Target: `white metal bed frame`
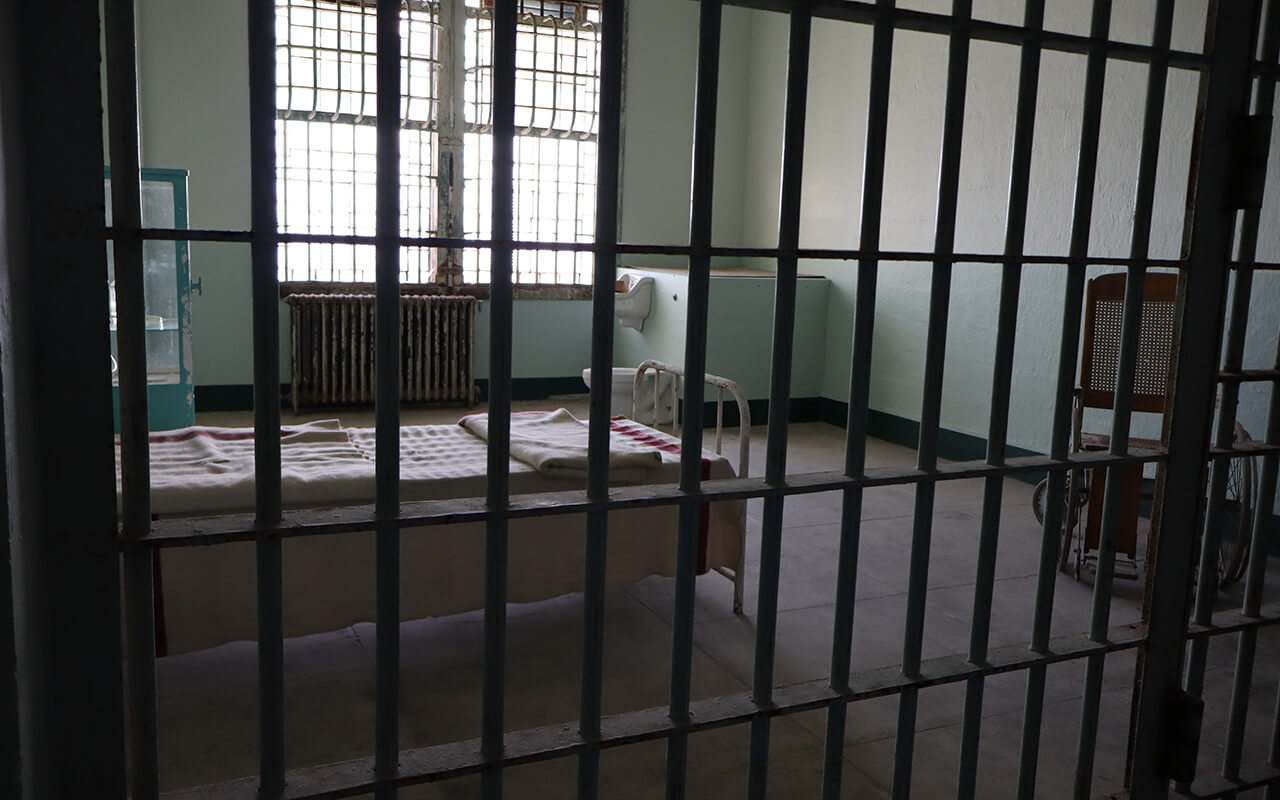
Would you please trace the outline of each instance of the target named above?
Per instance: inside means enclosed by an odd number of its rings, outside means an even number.
[[[686,376],[683,368],[656,360],[644,360],[636,368],[632,397],[632,419],[660,430],[659,420],[661,407],[660,374],[664,371],[675,376],[670,390],[672,412],[671,423],[672,435],[678,435],[681,420],[679,399],[681,378]],[[748,476],[750,463],[751,413],[748,399],[737,382],[704,372],[703,383],[717,388],[715,453],[722,454],[724,418],[724,395],[727,390],[737,405],[739,416],[739,449],[737,474],[740,479]],[[733,612],[739,615],[743,613],[745,578],[746,535],[744,524],[741,533],[738,562],[732,569],[724,567],[711,567],[716,572],[734,582]],[[645,374],[654,371],[654,384],[652,417],[649,423],[642,419],[639,400]]]

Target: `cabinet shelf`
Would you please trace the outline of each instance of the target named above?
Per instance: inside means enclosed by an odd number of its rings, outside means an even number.
[[[194,425],[194,391],[191,368],[189,247],[187,241],[144,241],[142,254],[144,331],[148,422],[150,430],[168,430]],[[143,168],[140,173],[142,224],[147,227],[184,229],[188,227],[187,202],[187,172],[183,170]],[[113,294],[108,326],[113,360],[112,391],[118,415],[119,383],[114,367],[118,352],[119,323]],[[108,289],[115,292],[114,254],[108,246]],[[110,168],[104,171],[107,206],[107,224],[111,224]]]
[[[181,326],[178,320],[171,318],[167,319],[161,318],[156,318],[156,320],[147,320],[144,329],[146,333],[153,333],[176,332],[181,330]],[[118,324],[109,324],[109,330],[114,333],[118,331]]]

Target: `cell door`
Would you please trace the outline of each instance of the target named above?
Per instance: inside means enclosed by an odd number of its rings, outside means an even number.
[[[412,246],[480,248],[490,261],[489,478],[484,498],[400,502],[396,374],[398,271],[398,58],[383,58],[377,71],[378,147],[377,236],[307,238],[376,248],[378,265],[377,495],[374,504],[339,510],[284,510],[280,492],[277,226],[274,195],[273,2],[250,1],[252,231],[192,231],[183,238],[247,242],[253,250],[257,456],[256,515],[149,522],[145,425],[122,440],[133,796],[158,795],[152,555],[159,551],[254,542],[257,560],[260,768],[259,779],[205,788],[197,796],[322,797],[411,795],[417,785],[477,775],[483,797],[516,796],[524,786],[503,776],[528,764],[574,758],[579,798],[617,795],[601,785],[602,763],[659,741],[665,797],[694,796],[692,745],[716,728],[742,731],[746,795],[778,794],[770,737],[784,719],[820,714],[820,766],[810,789],[823,797],[931,795],[921,778],[940,769],[925,738],[936,689],[963,687],[947,791],[958,796],[1092,796],[1108,786],[1094,772],[1101,754],[1129,765],[1112,790],[1138,796],[1220,797],[1279,783],[1275,710],[1266,706],[1268,627],[1279,619],[1266,585],[1279,451],[1275,367],[1265,366],[1280,327],[1268,253],[1274,190],[1267,168],[1280,32],[1280,7],[1255,1],[1079,5],[1081,26],[1062,25],[1057,4],[915,3],[794,0],[698,1],[690,193],[688,243],[628,242],[619,237],[624,17],[622,0],[602,2],[593,322],[589,473],[583,489],[547,497],[512,494],[508,470],[512,389],[513,256],[523,249],[583,251],[584,245],[515,240],[512,205],[517,18],[543,10],[493,3],[492,223],[486,240],[412,239]],[[754,259],[776,279],[763,475],[709,481],[702,474],[703,418],[685,413],[679,482],[610,488],[607,457],[615,268],[620,256],[678,258],[687,269],[684,374],[706,374],[711,268],[725,258]],[[378,584],[375,755],[358,762],[285,770],[282,538],[336,535],[374,530]],[[480,738],[410,749],[400,737],[400,532],[462,521],[486,524],[482,718]],[[509,545],[522,518],[586,515],[580,700],[567,723],[510,731],[505,713],[508,634],[520,621],[507,616]],[[607,643],[605,573],[612,515],[652,505],[677,507],[668,704],[602,716],[602,683]],[[752,45],[764,43],[769,25],[786,33],[774,63],[779,106],[763,114],[777,134],[777,181],[765,207],[777,225],[758,246],[712,239],[725,30],[754,13]],[[760,538],[752,540],[751,691],[698,699],[693,692],[700,513],[710,501],[757,500]],[[829,668],[822,679],[788,683],[780,673],[780,591],[790,530],[785,512],[812,494],[838,498],[834,578],[818,588],[830,603]],[[797,274],[818,269],[843,276],[844,316],[829,324],[825,396],[843,430],[842,465],[814,472],[788,466],[794,390]],[[870,669],[859,664],[859,561],[880,529],[867,522],[871,493],[893,491],[912,510],[890,534],[903,545],[898,564],[863,563],[904,583],[896,663]],[[944,612],[931,602],[930,572],[951,555],[934,549],[940,499],[966,482],[982,486],[964,549],[975,565],[962,605],[969,647],[940,655],[925,634]],[[1076,415],[1087,279],[1102,271],[1127,275],[1112,334],[1110,407]],[[1111,624],[1128,483],[1084,478],[1097,468],[1143,470],[1153,489],[1140,564],[1146,583],[1139,621]],[[1144,432],[1132,421],[1145,355],[1144,287],[1162,274],[1176,275],[1163,419]],[[1003,529],[1015,511],[1005,501],[1007,480],[1043,478],[1039,524],[1020,601],[996,593]],[[883,783],[864,783],[847,761],[850,731],[884,697],[893,705]],[[911,460],[889,465],[868,460],[868,441],[884,433],[891,387],[914,398]],[[1082,668],[1077,722],[1068,738],[1044,728],[1058,666]],[[973,110],[990,87],[1005,93],[1002,159],[973,167],[966,142],[994,133]],[[983,455],[955,458],[954,385],[976,383],[981,416],[967,426]],[[984,246],[971,237],[984,209],[967,168],[988,175],[1005,205]],[[862,156],[847,178],[833,177],[812,156],[831,135]],[[984,709],[991,683],[1018,677],[1020,700],[999,724]],[[378,53],[399,53],[400,4],[377,4]],[[1065,587],[1092,587],[1076,629],[1054,624]],[[1117,728],[1114,658],[1130,650],[1138,657]],[[993,639],[993,620],[1016,603],[1028,612],[1017,642]],[[1035,171],[1055,142],[1070,152],[1070,172],[1055,184]],[[924,243],[900,248],[904,206],[926,208]],[[1168,187],[1189,177],[1176,227],[1158,226]],[[1019,382],[1031,340],[1044,346],[1030,355],[1052,365],[1032,392]],[[903,130],[929,122],[934,152],[903,152]],[[124,415],[146,386],[122,357],[120,381]],[[147,229],[116,206],[114,237],[174,235]],[[1095,542],[1075,553],[1075,530],[1096,502]],[[133,75],[108,75],[111,99],[127,111]],[[921,163],[931,182],[925,202],[901,189]],[[847,90],[856,123],[832,133],[839,93]],[[1127,205],[1099,207],[1106,183],[1126,180]],[[134,46],[117,23],[107,49],[127,64]],[[1105,428],[1106,443],[1088,450],[1074,433],[1090,422]],[[846,209],[829,239],[813,235],[829,208]],[[703,383],[685,382],[683,408],[704,408]],[[125,122],[112,131],[119,155],[138,141]],[[1220,683],[1225,640],[1236,647],[1225,696]],[[1060,572],[1064,551],[1080,562],[1083,584]],[[992,741],[1005,753],[1003,779],[989,766]],[[913,373],[893,343],[915,342]],[[118,204],[138,191],[117,171]],[[1243,588],[1219,592],[1219,575],[1243,577]],[[862,69],[846,71],[835,52],[855,53]],[[1204,37],[1174,42],[1185,20]],[[1226,710],[1221,756],[1211,735]],[[1080,73],[1078,82],[1056,80],[1063,63]],[[1237,435],[1238,416],[1257,434],[1254,442]],[[840,207],[840,179],[859,203]],[[937,69],[912,67],[930,49]],[[935,87],[932,107],[909,104]],[[911,291],[920,314],[901,315]]]

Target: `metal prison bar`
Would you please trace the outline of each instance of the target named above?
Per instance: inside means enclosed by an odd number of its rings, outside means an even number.
[[[259,550],[261,773],[257,782],[212,786],[206,796],[342,797],[480,771],[486,797],[501,797],[503,767],[579,753],[579,796],[598,795],[599,749],[666,738],[668,797],[684,796],[688,735],[712,727],[751,722],[751,792],[762,797],[767,776],[769,718],[823,707],[829,711],[823,795],[837,797],[848,703],[898,693],[901,712],[892,791],[909,795],[915,698],[922,687],[965,681],[968,686],[960,794],[970,797],[983,677],[1013,670],[1029,672],[1019,795],[1033,796],[1045,668],[1070,659],[1089,660],[1077,761],[1076,796],[1088,796],[1095,742],[1100,668],[1107,653],[1137,647],[1145,652],[1135,728],[1133,796],[1166,797],[1173,770],[1163,759],[1185,641],[1241,632],[1237,690],[1247,679],[1254,630],[1280,621],[1280,608],[1260,606],[1264,525],[1257,522],[1245,611],[1186,619],[1196,519],[1184,506],[1199,493],[1218,347],[1215,336],[1187,337],[1179,352],[1168,451],[1127,450],[1128,409],[1119,404],[1111,453],[1067,455],[1064,443],[1085,264],[1111,263],[1130,269],[1130,291],[1140,298],[1151,213],[1140,201],[1129,259],[1092,259],[1086,256],[1104,69],[1108,58],[1149,62],[1152,88],[1172,65],[1203,72],[1188,257],[1168,264],[1184,270],[1183,329],[1220,331],[1235,216],[1228,165],[1246,105],[1258,2],[1221,3],[1211,8],[1208,55],[1171,52],[1165,32],[1170,2],[1158,5],[1157,43],[1146,47],[1107,41],[1107,2],[1097,3],[1089,37],[1042,32],[1043,1],[1031,0],[1023,27],[971,20],[968,0],[956,0],[951,16],[897,10],[891,0],[874,3],[764,0],[739,4],[787,11],[791,16],[778,248],[755,249],[779,260],[765,479],[702,482],[697,468],[703,429],[698,414],[685,421],[680,485],[606,491],[603,456],[612,358],[610,291],[614,257],[621,252],[674,252],[690,256],[685,373],[705,373],[710,257],[721,251],[710,244],[721,2],[701,0],[689,247],[622,246],[617,240],[618,127],[622,36],[621,0],[604,3],[604,64],[597,228],[592,360],[591,471],[587,492],[510,498],[507,475],[511,372],[511,162],[515,5],[498,1],[495,14],[494,199],[492,304],[489,490],[484,500],[397,502],[396,251],[409,239],[397,236],[394,155],[398,58],[379,58],[378,346],[377,491],[375,507],[283,513],[280,504],[276,243],[274,203],[271,0],[249,0],[255,401],[257,514],[158,523],[146,531],[146,431],[137,427],[122,438],[126,522],[120,549],[139,566],[157,549],[256,540]],[[860,250],[819,252],[859,260],[845,471],[785,475],[790,351],[798,236],[801,152],[811,16],[842,19],[874,26]],[[948,34],[952,44],[935,251],[897,259],[932,262],[933,275],[919,460],[915,468],[866,469],[865,452],[876,279],[881,260],[898,257],[879,249],[893,37],[899,28]],[[1168,480],[1154,570],[1158,592],[1148,625],[1106,627],[1117,503],[1107,497],[1090,637],[1049,640],[1062,482],[1051,482],[1031,646],[987,649],[990,580],[1002,477],[1025,472],[1150,462],[1167,464]],[[956,139],[962,131],[964,51],[970,39],[1010,42],[1023,48],[1005,253],[972,260],[1003,265],[989,455],[981,462],[938,464],[939,405],[950,274],[954,231]],[[373,761],[284,772],[280,539],[378,529],[377,743]],[[480,740],[399,752],[395,732],[397,652],[396,533],[401,527],[466,520],[487,520],[484,723]],[[580,728],[576,733],[559,726],[507,733],[503,718],[506,538],[511,517],[585,512],[590,520]],[[681,506],[670,706],[601,719],[602,590],[599,584],[610,510],[657,503]],[[694,534],[699,507],[713,498],[765,498],[755,685],[750,695],[690,701]],[[781,689],[772,686],[783,502],[786,495],[833,490],[844,492],[831,678]],[[1089,54],[1071,253],[1042,261],[1022,253],[1036,74],[1044,48]],[[849,667],[862,492],[869,485],[917,485],[903,666],[851,675]],[[1004,458],[1012,327],[1022,264],[1064,263],[1069,270],[1052,450],[1048,457]],[[966,657],[920,658],[932,497],[937,480],[986,478],[973,641]],[[155,797],[154,640],[131,631],[130,691],[134,797]],[[113,163],[136,165],[136,113],[129,113],[134,51],[130,6],[113,0],[107,7]],[[1222,796],[1245,786],[1280,783],[1273,766],[1227,763],[1227,778],[1246,775],[1245,783],[1193,782],[1193,796]],[[126,599],[134,623],[143,625],[152,600],[145,569],[127,568]],[[136,419],[145,403],[140,364],[121,363],[123,416]],[[1160,129],[1149,87],[1138,195],[1150,192],[1152,147]],[[1254,446],[1273,485],[1280,452],[1280,415],[1274,395],[1266,444]],[[379,4],[378,53],[397,54],[396,3]],[[168,233],[138,230],[122,193],[113,238],[125,243]],[[1136,303],[1126,302],[1121,367],[1137,343]],[[141,303],[121,302],[121,327],[141,326]],[[1236,387],[1244,379],[1230,343],[1223,384]],[[685,407],[702,407],[702,382],[687,381]],[[1230,727],[1237,742],[1245,706],[1237,699]],[[117,191],[136,195],[138,186],[121,172]],[[207,232],[210,240],[237,240],[237,232]],[[1280,367],[1252,377],[1276,384]],[[1215,459],[1235,453],[1220,440]]]

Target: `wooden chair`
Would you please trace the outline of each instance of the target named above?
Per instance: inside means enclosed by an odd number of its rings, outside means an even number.
[[[1084,410],[1088,408],[1110,410],[1114,408],[1126,281],[1125,272],[1099,276],[1089,281],[1086,288],[1079,380],[1075,393],[1072,424],[1072,451],[1104,451],[1110,447],[1110,435],[1083,431]],[[1135,413],[1163,414],[1166,406],[1168,376],[1174,336],[1177,275],[1170,273],[1148,273],[1145,278],[1141,323],[1131,408]],[[1108,468],[1099,467],[1069,472],[1067,498],[1081,498],[1086,506],[1081,533],[1077,535],[1081,499],[1069,505],[1063,537],[1060,567],[1066,572],[1069,551],[1075,549],[1075,576],[1079,580],[1084,566],[1098,546]],[[1117,557],[1126,556],[1130,570],[1118,569],[1117,576],[1137,577],[1137,526],[1142,483],[1142,464],[1119,468],[1123,491],[1116,545]],[[1130,448],[1159,448],[1161,442],[1130,437]]]

